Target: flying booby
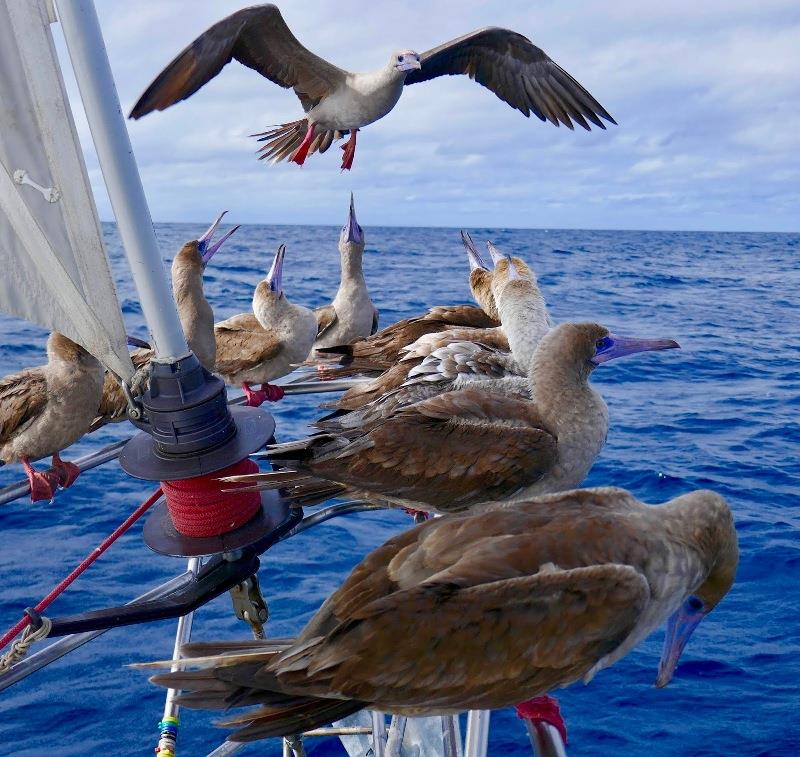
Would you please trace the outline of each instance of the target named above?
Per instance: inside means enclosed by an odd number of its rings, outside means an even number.
[[[305,117],[256,135],[265,142],[259,158],[276,162],[286,159],[302,165],[309,153],[326,151],[333,141],[349,133],[341,169],[353,167],[357,130],[386,116],[397,105],[405,86],[447,75],[468,75],[527,117],[532,113],[541,120],[573,129],[573,122],[590,131],[590,123],[605,130],[602,119],[615,124],[614,119],[581,84],[523,35],[507,29],[492,27],[479,29],[420,54],[407,48],[393,53],[383,68],[367,73],[349,73],[309,51],[294,37],[276,6],[270,4],[241,9],[212,26],[175,57],[148,87],[129,114],[135,120],[155,110],[163,110],[195,93],[234,59],[284,88],[293,88],[304,110]]]
[[[693,491],[658,506],[645,505],[623,489],[599,488],[563,492],[480,513],[430,520],[390,539],[363,559],[309,621],[296,640],[194,643],[183,648],[181,666],[198,668],[155,675],[152,682],[182,691],[177,701],[188,708],[225,709],[259,705],[218,724],[236,729],[227,739],[249,741],[311,730],[364,708],[408,716],[453,714],[466,709],[498,709],[582,680],[587,684],[598,672],[623,658],[666,620],[667,630],[656,685],[665,686],[672,678],[684,647],[702,619],[715,609],[733,585],[738,564],[738,543],[731,510],[722,497],[708,490]],[[173,660],[144,666],[172,667]]]
[[[59,452],[71,445],[88,431],[100,401],[103,384],[103,368],[99,361],[82,347],[58,332],[52,332],[47,343],[47,365],[24,370],[0,380],[0,460],[4,463],[21,462],[29,481],[32,501],[52,499],[57,488],[70,486],[81,472],[73,463],[61,460]],[[52,470],[41,472],[32,468],[31,461],[52,454]]]
[[[322,433],[269,448],[268,458],[282,469],[279,473],[260,473],[222,478],[255,490],[282,488],[301,505],[343,495],[405,509],[446,514],[489,505],[496,501],[531,497],[577,487],[586,476],[607,438],[608,409],[600,394],[589,385],[589,376],[596,367],[624,355],[679,347],[672,339],[641,339],[610,334],[607,328],[595,323],[563,323],[548,332],[534,354],[528,377],[535,390],[535,400],[507,397],[469,388],[442,394],[400,409],[375,426],[338,433]]]
[[[317,320],[312,310],[290,303],[284,293],[282,282],[283,267],[286,248],[283,244],[278,248],[266,277],[257,285],[253,297],[253,313],[236,315],[215,325],[217,352],[216,372],[229,384],[241,386],[250,406],[257,406],[268,400],[273,401],[283,397],[283,389],[268,383],[289,373],[307,357],[317,335]],[[252,390],[251,383],[261,383],[261,390]]]
[[[213,243],[213,237],[227,211],[223,211],[199,238],[185,243],[174,257],[171,267],[173,296],[187,343],[205,369],[210,372],[214,369],[216,354],[213,311],[205,296],[203,286],[203,274],[209,262],[222,246],[238,229],[238,225],[228,231],[217,241]],[[128,403],[120,383],[114,375],[106,371],[100,404],[90,432],[108,423],[126,420]],[[129,336],[128,344],[137,348],[130,355],[137,372],[146,369],[155,354],[147,343]]]
[[[365,244],[365,234],[356,219],[353,196],[351,192],[348,220],[341,231],[338,247],[340,252],[341,268],[340,286],[331,304],[317,309],[315,313],[319,328],[313,347],[317,348],[349,343],[356,339],[369,336],[378,332],[379,313],[371,301],[363,271],[362,261]]]

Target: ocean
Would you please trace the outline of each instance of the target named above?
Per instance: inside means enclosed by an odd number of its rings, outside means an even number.
[[[471,235],[524,258],[535,269],[554,320],[597,320],[618,333],[676,338],[682,350],[626,358],[596,370],[591,380],[609,404],[609,440],[584,484],[624,486],[644,501],[658,503],[695,488],[711,488],[727,497],[735,513],[742,558],[734,589],[694,633],[673,682],[662,691],[653,687],[663,633],[656,633],[616,666],[600,673],[588,686],[578,684],[557,693],[569,730],[569,754],[586,756],[734,755],[800,755],[800,637],[798,575],[800,564],[800,363],[796,298],[800,287],[800,234],[477,229]],[[128,663],[171,656],[175,622],[169,621],[111,631],[0,695],[2,753],[21,757],[146,754],[156,746],[164,696]],[[114,461],[85,474],[51,504],[20,500],[0,508],[0,631],[13,624],[143,500],[152,488],[127,477]],[[259,578],[270,608],[269,635],[293,635],[363,556],[410,523],[402,512],[381,512],[336,519],[276,546],[264,555]],[[263,275],[279,242],[287,243],[284,283],[288,299],[313,307],[330,302],[338,283],[337,227],[244,226],[217,255],[206,273],[206,290],[218,320],[249,310],[254,286]],[[365,274],[383,326],[436,305],[469,301],[466,258],[456,229],[372,228],[366,225]],[[153,555],[141,540],[140,522],[53,604],[50,613],[62,615],[122,603],[185,569],[184,561]],[[45,331],[3,316],[0,320],[0,365],[3,375],[44,362]],[[141,338],[148,336],[113,224],[103,226],[128,330]],[[179,738],[179,755],[205,755],[225,739],[211,712],[184,711]],[[195,639],[247,637],[249,629],[232,615],[229,597],[223,596],[201,609],[195,617]],[[280,441],[302,436],[325,396],[288,397],[273,406]],[[511,710],[493,713],[489,754],[522,755],[531,753],[523,727]],[[157,235],[167,262],[184,240],[196,238],[203,228],[193,224],[158,224]],[[120,423],[77,443],[64,457],[71,459],[131,433]],[[342,755],[336,740],[309,739],[310,755]],[[249,745],[240,755],[280,755],[278,742]],[[22,478],[21,466],[0,468],[0,486]]]

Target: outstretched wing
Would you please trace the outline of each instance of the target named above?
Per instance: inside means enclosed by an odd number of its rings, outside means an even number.
[[[528,117],[531,112],[543,121],[548,120],[557,126],[561,123],[573,130],[573,120],[587,130],[591,128],[587,120],[602,129],[606,129],[600,118],[616,124],[612,117],[588,91],[568,73],[554,62],[546,53],[521,34],[503,28],[491,27],[474,31],[421,54],[421,70],[408,72],[405,84],[414,84],[445,75],[467,75],[492,91],[501,99]]]
[[[176,103],[189,97],[218,74],[227,63],[234,59],[284,88],[293,87],[306,112],[339,85],[344,79],[346,72],[309,51],[293,35],[275,5],[268,4],[244,9],[233,14],[213,25],[186,48],[163,70],[142,95],[130,113],[131,118],[137,119],[155,110],[163,110]]]

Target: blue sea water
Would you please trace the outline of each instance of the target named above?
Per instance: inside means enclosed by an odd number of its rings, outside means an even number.
[[[702,486],[726,495],[736,514],[742,560],[735,588],[693,636],[672,685],[660,691],[653,687],[662,634],[658,633],[587,686],[579,684],[559,693],[573,755],[800,755],[798,578],[800,563],[800,364],[796,299],[800,284],[800,234],[766,234],[474,229],[473,236],[525,258],[535,269],[555,320],[597,319],[619,333],[676,337],[683,350],[632,357],[598,369],[592,379],[609,404],[611,423],[608,441],[585,484],[623,486],[647,502],[659,502]],[[126,663],[170,656],[175,622],[114,630],[0,695],[0,752],[15,755],[145,754],[155,746],[164,696]],[[0,507],[0,629],[12,625],[24,607],[35,603],[143,499],[150,488],[125,476],[114,461],[87,474],[49,505],[22,500]],[[268,551],[259,578],[270,603],[270,635],[294,634],[363,555],[409,524],[403,512],[382,512],[334,520]],[[206,274],[206,290],[218,320],[249,309],[253,289],[280,241],[288,244],[285,285],[289,299],[314,307],[330,300],[338,282],[337,228],[244,226],[217,257]],[[456,229],[367,228],[366,275],[384,325],[437,304],[468,301],[465,258]],[[150,554],[136,525],[53,605],[51,614],[67,614],[123,602],[184,569],[184,562]],[[43,362],[44,331],[4,317],[0,321],[0,366],[3,374]],[[223,739],[210,712],[183,712],[178,752],[203,756]],[[229,599],[223,596],[196,613],[195,638],[247,637],[248,629],[232,616]],[[147,336],[113,225],[104,226],[128,331]],[[493,715],[489,754],[522,755],[530,752],[524,730],[511,711]],[[273,407],[282,440],[303,435],[321,397],[287,398]],[[156,228],[165,259],[202,230],[194,225],[162,224]],[[130,433],[123,424],[105,429],[71,448],[68,459]],[[310,755],[342,754],[334,739],[309,740]],[[276,742],[250,746],[240,754],[280,755]],[[19,465],[0,469],[0,487],[21,477]]]

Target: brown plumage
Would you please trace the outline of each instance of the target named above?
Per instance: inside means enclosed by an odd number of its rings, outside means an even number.
[[[296,487],[289,486],[284,473],[278,482],[271,473],[227,477],[225,481],[254,485],[256,489],[282,488],[304,499],[309,485],[318,489],[320,479],[333,485],[333,494],[345,492],[354,497],[400,507],[445,513],[460,511],[504,499],[531,496],[575,487],[584,479],[604,443],[608,432],[608,410],[602,398],[589,384],[589,375],[598,364],[629,353],[678,347],[673,340],[641,340],[609,335],[608,329],[594,323],[564,324],[552,329],[542,341],[533,358],[529,382],[536,387],[536,400],[526,400],[467,389],[450,392],[396,410],[381,422],[336,433],[325,433],[271,448],[270,460],[297,473]]]
[[[694,491],[657,507],[644,505],[623,489],[597,488],[550,495],[473,515],[451,516],[430,521],[394,537],[367,556],[316,613],[293,644],[255,641],[190,645],[185,664],[203,669],[155,675],[152,682],[184,690],[180,700],[185,706],[222,709],[257,704],[261,706],[219,723],[237,729],[228,739],[246,741],[294,733],[329,722],[362,706],[407,716],[452,714],[467,709],[498,709],[593,676],[623,657],[663,622],[685,621],[685,607],[693,608],[692,627],[665,649],[659,680],[666,683],[694,626],[720,602],[732,585],[738,562],[737,540],[731,512],[723,498],[709,491]]]
[[[100,362],[82,347],[58,332],[52,332],[47,343],[48,363],[4,378],[0,382],[0,460],[6,463],[21,462],[31,483],[31,500],[52,499],[58,486],[68,487],[80,473],[77,467],[60,459],[59,452],[72,444],[87,432],[101,397],[103,370]],[[53,455],[53,470],[39,473],[32,468],[29,461]]]

